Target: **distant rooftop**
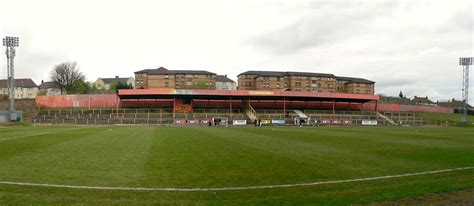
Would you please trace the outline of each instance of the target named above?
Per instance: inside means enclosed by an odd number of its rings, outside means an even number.
[[[15,87],[31,88],[38,87],[31,78],[23,78],[19,79],[15,79]],[[8,80],[6,79],[1,79],[0,82],[0,88],[7,88],[8,86]]]
[[[347,77],[342,77],[336,76],[333,74],[324,73],[302,72],[284,71],[286,72],[276,71],[254,71],[250,70],[252,71],[247,71],[240,74],[238,76],[245,75],[249,75],[266,76],[273,77],[294,76],[303,76],[318,77],[335,78],[340,81],[345,81],[348,83],[360,83],[371,84],[376,83],[373,81],[361,78]]]
[[[114,77],[116,78],[98,78],[100,79],[106,84],[111,84],[113,81],[117,81],[118,83],[126,85],[128,80],[130,79],[130,77],[126,78],[121,78],[118,76]]]
[[[321,73],[301,72],[296,72],[288,71],[284,72],[276,71],[247,71],[238,75],[238,76],[245,75],[249,75],[268,76],[306,76],[325,77],[330,77],[335,78],[336,76],[332,74]]]
[[[234,81],[228,78],[227,75],[217,75],[216,78],[216,82],[234,82]]]
[[[336,76],[337,80],[342,81],[347,81],[349,83],[360,83],[371,84],[376,82],[369,80],[361,78],[347,77]]]
[[[146,73],[147,74],[154,74],[163,75],[167,74],[171,75],[178,74],[189,74],[208,75],[217,75],[214,73],[202,70],[169,70],[163,67],[160,67],[156,69],[149,69],[141,70],[134,73],[137,74],[142,74]]]
[[[46,89],[55,88],[59,89],[59,85],[55,82],[44,82],[38,86],[41,89]]]

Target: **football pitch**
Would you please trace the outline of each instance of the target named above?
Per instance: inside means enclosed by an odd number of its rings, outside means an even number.
[[[474,187],[474,128],[447,127],[222,127],[121,126],[95,127],[50,126],[0,127],[0,204],[72,204],[76,203],[95,204],[209,204],[218,205],[241,204],[320,204],[335,205],[360,204],[401,199],[440,192],[454,191]]]

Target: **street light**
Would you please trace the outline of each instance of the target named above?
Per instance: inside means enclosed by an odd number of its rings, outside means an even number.
[[[15,85],[14,70],[14,66],[15,48],[19,46],[19,37],[15,37],[7,36],[3,39],[3,44],[6,48],[7,64],[8,88],[9,106],[8,104],[9,116],[9,121],[13,121],[17,119],[17,114],[15,111],[15,104],[14,106],[15,98],[14,89]]]
[[[474,58],[472,57],[462,57],[460,58],[459,59],[459,65],[463,66],[463,80],[462,97],[463,103],[464,101],[463,108],[463,112],[461,116],[461,123],[463,124],[467,124],[468,107],[467,109],[467,107],[469,95],[469,66],[472,65]]]

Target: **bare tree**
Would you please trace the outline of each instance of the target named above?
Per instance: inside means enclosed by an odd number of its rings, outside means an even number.
[[[78,70],[77,63],[75,62],[65,62],[55,66],[50,75],[51,80],[57,83],[61,89],[61,93],[68,92],[72,90],[74,90],[74,88],[76,81],[85,81],[85,76]]]

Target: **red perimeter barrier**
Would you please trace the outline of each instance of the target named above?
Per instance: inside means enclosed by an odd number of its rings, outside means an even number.
[[[82,95],[72,95],[50,96],[36,96],[36,106],[40,108],[115,108],[119,106],[119,100],[116,94],[86,94]]]
[[[120,100],[116,94],[86,94],[84,95],[73,95],[51,96],[36,96],[36,106],[40,108],[105,108],[128,107],[135,107],[139,106],[144,107],[173,107],[173,99],[167,99],[156,100],[148,99],[128,99]],[[453,108],[417,105],[409,105],[389,104],[377,103],[377,109],[378,111],[393,112],[418,112],[441,113],[453,113]],[[316,109],[332,109],[332,102],[292,101],[294,102],[286,102],[285,105],[287,109],[295,108]],[[193,107],[200,108],[229,108],[229,101],[219,100],[193,100]],[[371,103],[373,102],[363,104],[351,103],[353,104],[337,102],[334,109],[365,110],[374,111],[376,107],[376,103]],[[252,100],[251,103],[254,108],[258,109],[273,108],[271,109],[283,108],[283,101],[278,101],[264,100],[258,101]],[[241,107],[241,101],[237,100],[232,100],[232,107],[237,108]]]
[[[378,103],[377,107],[377,111],[392,112],[417,112],[438,113],[453,113],[453,108],[443,107],[434,106],[412,105],[387,104],[379,103]],[[374,111],[377,104],[373,103],[366,103],[362,105],[362,110],[370,110]]]

